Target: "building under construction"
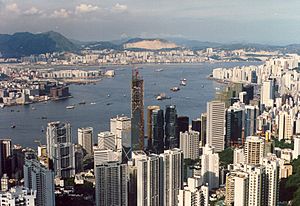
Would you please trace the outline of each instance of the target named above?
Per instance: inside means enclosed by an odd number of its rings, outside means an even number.
[[[137,150],[143,150],[144,148],[144,82],[142,78],[139,74],[138,69],[134,69],[132,72],[131,96],[131,139],[132,151]]]

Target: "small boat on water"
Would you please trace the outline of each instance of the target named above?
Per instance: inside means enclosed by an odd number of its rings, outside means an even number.
[[[107,94],[107,97],[110,97],[110,94]]]
[[[14,124],[12,125],[11,126],[12,129],[16,128],[16,125]]]
[[[32,106],[31,108],[32,110],[36,110],[36,108]]]
[[[5,106],[5,104],[1,103],[0,104],[0,108],[4,108]]]
[[[87,103],[84,101],[78,103],[79,105],[83,105]]]
[[[156,96],[156,100],[158,100],[161,101],[159,100],[171,99],[171,97],[167,97],[165,93],[160,93],[160,94]]]
[[[159,72],[163,71],[163,69],[156,69],[155,72]]]
[[[65,108],[67,109],[74,109],[75,107],[75,105],[70,105]]]
[[[186,81],[181,81],[180,84],[180,86],[186,86],[187,82],[186,84]]]
[[[178,87],[174,87],[170,89],[171,91],[175,92],[180,90],[180,88]]]
[[[112,104],[113,103],[107,103],[106,105],[108,106]]]
[[[96,102],[92,102],[89,104],[94,105],[96,104]]]
[[[47,117],[46,116],[42,116],[41,119],[47,119]]]

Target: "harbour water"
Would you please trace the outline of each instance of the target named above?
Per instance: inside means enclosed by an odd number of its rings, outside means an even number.
[[[34,140],[40,140],[45,144],[47,122],[54,121],[66,121],[71,123],[73,141],[77,143],[77,128],[80,127],[90,126],[94,128],[94,139],[96,143],[97,132],[109,130],[109,126],[110,118],[122,114],[130,116],[130,102],[131,66],[114,66],[111,68],[116,70],[116,77],[104,79],[96,84],[84,85],[70,85],[70,90],[73,97],[69,99],[44,103],[40,103],[26,106],[7,107],[0,110],[0,138],[11,138],[13,143],[33,147],[37,144]],[[176,104],[178,115],[185,115],[190,117],[190,121],[200,116],[201,113],[206,111],[206,103],[215,97],[216,88],[224,86],[214,81],[207,79],[213,68],[222,67],[229,67],[254,64],[262,64],[259,62],[238,62],[234,63],[209,63],[186,65],[146,65],[138,66],[144,68],[139,70],[144,79],[145,89],[145,109],[150,105],[159,105],[163,108],[169,104]],[[180,82],[183,78],[187,79],[187,85],[181,87],[180,91],[174,92],[170,91],[171,87],[179,86]],[[166,93],[171,99],[159,101],[154,98],[160,93]],[[65,109],[70,105],[75,105],[75,109]],[[85,104],[78,104],[84,100]],[[17,127],[11,128],[12,124]]]

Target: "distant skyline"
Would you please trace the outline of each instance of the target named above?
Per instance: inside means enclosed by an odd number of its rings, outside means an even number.
[[[69,38],[83,41],[106,40],[114,40],[129,37],[158,38],[176,37],[204,41],[210,41],[224,43],[234,43],[239,42],[273,44],[281,45],[295,43],[300,43],[300,0],[294,0],[285,1],[279,0],[254,0],[250,1],[244,0],[126,0],[89,0],[85,1],[79,0],[53,0],[49,1],[43,0],[0,0],[0,33],[11,33],[27,31],[35,33],[53,30],[61,33]]]

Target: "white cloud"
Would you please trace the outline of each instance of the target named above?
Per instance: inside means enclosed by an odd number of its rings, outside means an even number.
[[[112,7],[112,11],[115,12],[123,12],[127,10],[128,9],[127,5],[123,5],[118,3],[116,4]]]
[[[68,18],[70,16],[71,12],[63,8],[56,10],[52,13],[51,17],[58,18]]]
[[[99,9],[99,8],[100,7],[89,4],[81,4],[77,6],[76,5],[75,12],[78,13],[87,13],[95,11]]]
[[[38,15],[42,14],[42,11],[37,8],[33,6],[34,7],[32,7],[29,9],[25,11],[24,12],[25,15]]]
[[[10,4],[6,5],[6,9],[8,12],[19,13],[20,11],[20,10],[17,4],[15,3]]]

